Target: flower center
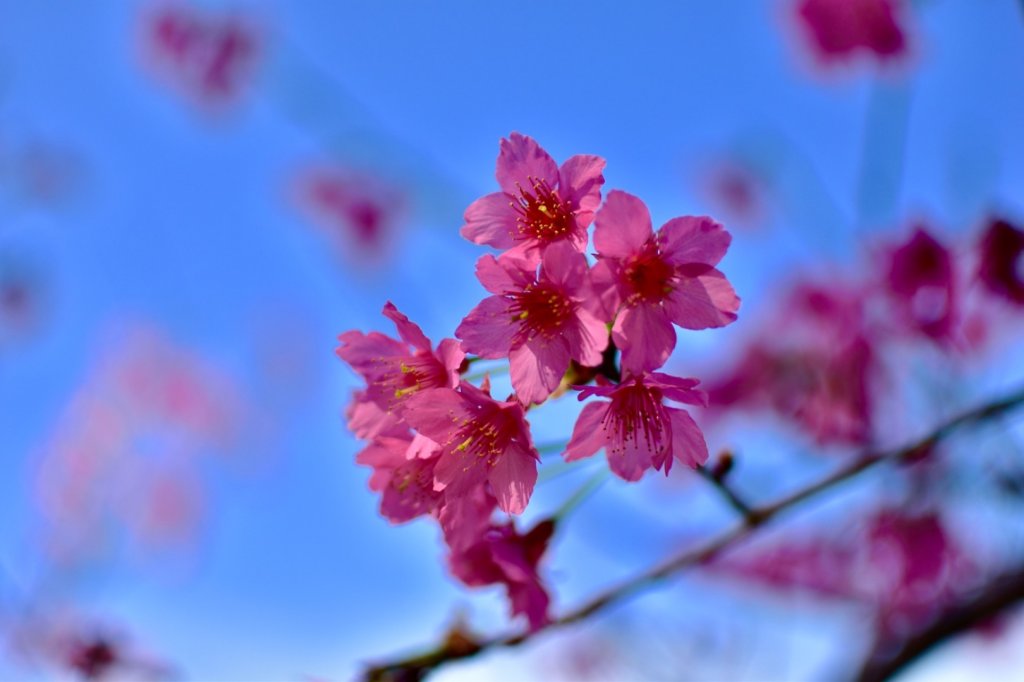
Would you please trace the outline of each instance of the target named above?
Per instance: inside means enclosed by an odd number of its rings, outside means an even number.
[[[575,303],[561,291],[546,283],[528,284],[522,291],[510,293],[513,301],[509,308],[513,323],[518,324],[516,335],[516,344],[523,343],[532,338],[539,337],[549,339],[559,334],[565,324],[574,313]]]
[[[629,289],[626,305],[634,305],[641,302],[658,302],[666,298],[673,288],[672,283],[675,273],[673,266],[665,261],[654,244],[649,244],[643,252],[632,258],[627,262],[624,272],[624,278]]]
[[[518,232],[517,239],[536,239],[543,242],[550,242],[562,238],[573,231],[575,224],[574,214],[570,205],[559,197],[557,193],[546,181],[530,177],[531,186],[530,191],[517,184],[520,194],[509,203],[517,213],[516,223]]]
[[[380,375],[375,383],[390,410],[397,406],[410,395],[423,389],[446,386],[447,376],[445,370],[432,356],[418,354],[414,356],[382,358],[382,362],[386,364],[386,368]]]
[[[662,402],[660,392],[646,387],[639,383],[633,385],[622,387],[611,396],[611,404],[603,421],[603,428],[611,430],[613,436],[608,447],[610,453],[623,454],[628,447],[645,446],[652,454],[661,452],[670,445],[671,437],[667,417]]]
[[[498,406],[485,406],[473,417],[463,421],[453,437],[450,444],[454,444],[453,452],[463,454],[484,460],[488,466],[493,466],[516,436],[516,426],[514,418]]]

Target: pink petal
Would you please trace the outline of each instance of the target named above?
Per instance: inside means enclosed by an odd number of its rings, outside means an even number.
[[[696,276],[681,278],[673,291],[665,302],[665,309],[673,322],[684,328],[694,330],[724,326],[736,320],[740,301],[731,285],[722,273],[713,267]]]
[[[644,384],[660,389],[664,396],[674,401],[703,406],[707,406],[707,395],[704,391],[696,389],[700,382],[693,378],[682,378],[660,373],[653,373],[644,378]]]
[[[434,441],[420,433],[416,433],[412,440],[408,445],[404,455],[406,459],[430,459],[438,455],[441,449],[440,445]]]
[[[600,192],[604,182],[604,178],[602,174],[606,164],[603,158],[592,155],[575,155],[566,160],[561,166],[559,192],[563,198],[568,199],[577,210],[577,217],[582,213],[589,213],[592,219],[593,212],[597,210],[601,200]],[[590,220],[586,221],[581,227],[589,226]]]
[[[502,191],[486,195],[475,201],[467,208],[464,214],[465,223],[460,230],[460,234],[466,239],[476,244],[487,245],[500,249],[509,248],[516,243],[513,236],[517,231],[515,210],[509,205],[512,199]]]
[[[664,365],[674,348],[676,341],[676,334],[666,313],[660,306],[642,304],[626,309],[620,313],[612,329],[612,338],[622,352],[621,365],[623,371],[635,375],[655,370]]]
[[[438,513],[438,520],[442,528],[446,544],[456,553],[476,543],[490,525],[490,520],[497,503],[487,490],[485,485],[481,485],[460,496],[445,496],[444,502]]]
[[[412,460],[404,463],[395,470],[389,485],[382,492],[380,508],[381,514],[393,523],[404,523],[425,514],[429,514],[435,509],[441,498],[441,494],[433,489],[433,473],[434,463],[422,460]]]
[[[496,178],[503,191],[514,196],[518,196],[520,187],[530,190],[536,180],[543,180],[553,188],[557,185],[559,178],[557,166],[551,156],[532,139],[519,133],[513,132],[508,139],[501,139],[496,171]]]
[[[517,243],[517,244],[498,256],[499,263],[511,261],[517,263],[521,268],[534,269],[540,263],[544,244],[535,239],[527,239]]]
[[[537,459],[527,450],[511,446],[497,461],[491,469],[488,477],[498,501],[499,508],[509,514],[518,514],[524,511],[528,503],[537,479]]]
[[[358,438],[368,440],[383,434],[392,435],[409,430],[394,414],[384,409],[376,402],[365,398],[365,393],[359,393],[346,412],[348,429]]]
[[[439,343],[437,349],[436,356],[446,370],[448,377],[448,387],[455,388],[460,384],[460,377],[459,370],[466,356],[465,352],[462,350],[460,342],[454,339],[446,338]]]
[[[487,254],[478,259],[476,266],[476,277],[488,292],[498,295],[521,289],[519,278],[515,277],[515,261],[509,261],[503,260],[499,262],[493,255]]]
[[[508,587],[508,592],[513,614],[521,614],[526,616],[528,620],[530,631],[538,631],[548,624],[550,619],[547,614],[550,598],[548,594],[539,582],[512,583]]]
[[[695,468],[706,463],[708,456],[707,444],[700,428],[686,411],[670,407],[666,407],[671,423],[673,439],[672,450],[675,457],[679,462],[691,468]]]
[[[448,498],[466,495],[474,488],[482,484],[488,477],[488,468],[484,460],[472,453],[456,450],[443,453],[438,460],[434,470],[434,490],[444,490]]]
[[[542,277],[561,287],[568,292],[575,292],[583,286],[588,275],[588,265],[584,254],[575,249],[571,243],[565,241],[561,241],[550,245],[545,249],[542,261]]]
[[[594,315],[602,319],[611,321],[614,317],[622,303],[622,298],[618,288],[619,268],[616,259],[600,259],[590,270],[590,279],[594,294],[584,303]]]
[[[595,221],[594,240],[595,247],[601,256],[623,258],[641,250],[652,234],[652,228],[650,214],[644,203],[635,196],[619,190],[612,190],[608,194],[604,204],[597,213]]]
[[[525,405],[542,402],[557,388],[569,365],[570,358],[566,341],[559,336],[549,340],[537,338],[518,348],[512,349],[509,355],[511,382],[519,400]]]
[[[592,456],[606,445],[607,435],[602,424],[610,403],[605,401],[595,401],[585,405],[578,418],[569,442],[566,447],[564,454],[565,461],[570,462]]]
[[[404,453],[409,444],[409,439],[381,437],[376,439],[360,451],[356,456],[355,460],[357,464],[368,466],[374,468],[374,473],[371,477],[369,486],[371,490],[378,491],[384,488],[390,480],[392,471],[403,464],[406,460]]]
[[[381,313],[394,323],[401,339],[406,343],[418,350],[429,352],[431,349],[431,343],[423,333],[420,327],[410,321],[408,317],[401,313],[394,304],[389,301],[387,301]]]
[[[350,365],[355,371],[364,376],[371,374],[378,365],[378,360],[382,357],[408,355],[408,348],[399,342],[378,332],[367,334],[357,331],[351,331],[341,334],[338,338],[341,344],[336,351],[337,356]]]
[[[451,388],[437,388],[419,391],[411,395],[405,402],[403,417],[412,427],[435,442],[442,443],[449,442],[457,429],[460,421],[468,417],[472,417],[473,408],[464,397]]]
[[[479,304],[465,317],[456,330],[455,335],[462,340],[462,346],[465,351],[485,358],[496,359],[506,357],[512,344],[513,337],[518,325],[514,317],[509,310],[510,301],[501,296],[492,296],[485,299]]]
[[[608,347],[609,335],[607,324],[582,307],[576,313],[576,324],[567,330],[565,337],[569,344],[569,348],[572,358],[584,366],[593,367],[600,365],[603,358],[603,352]]]
[[[731,235],[718,223],[708,217],[680,217],[668,221],[659,231],[659,239],[666,261],[676,265],[691,263],[701,263],[714,266],[723,258],[731,242]]]
[[[634,482],[640,480],[645,472],[652,467],[654,457],[660,453],[653,452],[641,432],[635,432],[628,438],[623,438],[621,444],[617,442],[615,447],[606,447],[606,453],[610,470],[625,481]]]

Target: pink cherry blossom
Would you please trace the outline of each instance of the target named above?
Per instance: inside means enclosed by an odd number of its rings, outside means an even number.
[[[1003,219],[994,218],[989,223],[983,236],[980,249],[981,255],[978,277],[988,290],[1017,305],[1024,305],[1024,231]]]
[[[979,574],[980,566],[970,558],[967,547],[950,532],[940,515],[933,511],[910,511],[896,507],[885,507],[872,511],[858,527],[844,533],[818,534],[814,537],[778,542],[753,548],[715,560],[715,573],[745,579],[781,591],[799,590],[828,598],[836,598],[861,603],[873,609],[876,633],[883,639],[892,638],[897,641],[929,621],[971,587]]]
[[[588,243],[587,230],[599,205],[605,160],[591,155],[572,156],[559,167],[547,152],[531,138],[514,132],[506,139],[501,140],[496,175],[501,191],[484,196],[473,203],[466,210],[461,234],[470,241],[504,250],[533,264],[538,262],[543,251],[550,244],[566,241],[582,252]]]
[[[367,334],[357,331],[345,332],[339,336],[340,345],[336,354],[368,382],[364,398],[375,403],[386,412],[401,417],[405,401],[416,392],[432,388],[457,386],[459,381],[459,369],[465,355],[455,339],[443,339],[434,350],[418,325],[414,324],[391,303],[387,301],[382,313],[395,323],[401,342],[378,332]],[[371,418],[356,407],[350,415],[350,419]],[[367,425],[363,422],[366,427],[365,434],[384,427],[378,423]]]
[[[205,455],[225,452],[235,445],[243,422],[238,386],[199,355],[177,344],[158,331],[144,328],[120,332],[116,345],[100,358],[65,409],[36,462],[35,492],[44,520],[44,542],[58,563],[74,565],[122,539],[158,546],[192,541],[205,507],[206,490],[200,470]]]
[[[254,80],[255,70],[262,48],[260,35],[253,22],[243,16],[207,14],[195,8],[169,4],[149,14],[145,22],[145,48],[154,70],[158,75],[189,97],[204,106],[219,106],[236,101]]]
[[[404,414],[405,420],[423,435],[441,445],[440,459],[435,468],[435,489],[444,490],[448,498],[466,495],[485,482],[489,483],[501,509],[507,513],[518,514],[525,509],[536,481],[539,456],[534,446],[522,406],[518,401],[506,402],[497,401],[476,387],[464,382],[458,391],[446,388],[421,391],[409,398]]]
[[[406,218],[408,199],[396,185],[374,174],[345,167],[321,165],[312,167],[300,173],[294,184],[293,193],[297,204],[327,235],[339,251],[345,253],[357,265],[362,264],[368,257],[373,260],[387,253],[401,224]]]
[[[536,268],[514,258],[481,257],[477,265],[478,278],[494,296],[487,298],[468,314],[456,331],[464,349],[485,358],[510,358],[512,384],[520,401],[526,404],[543,402],[559,385],[572,359],[585,366],[597,366],[608,343],[608,334],[600,304],[592,290],[586,258],[566,243],[557,243],[545,251],[539,276]]]
[[[409,429],[396,414],[383,407],[374,400],[368,396],[368,392],[363,390],[353,392],[353,397],[345,413],[348,428],[357,438],[371,440],[380,435],[404,435]]]
[[[901,318],[908,320],[912,329],[940,342],[949,340],[959,322],[958,297],[959,293],[956,281],[953,260],[949,250],[920,226],[908,241],[891,252],[887,277],[888,288],[895,300]]]
[[[655,370],[663,365],[675,347],[676,338],[673,323],[688,329],[700,329],[725,326],[735,320],[740,300],[723,274],[714,267],[726,253],[732,237],[719,224],[707,217],[683,217],[671,219],[654,234],[648,209],[640,199],[625,192],[613,189],[596,215],[594,241],[600,260],[593,270],[595,285],[601,287],[606,305],[619,311],[612,330],[612,339],[622,352],[622,369],[634,373]]]
[[[381,514],[394,523],[404,523],[422,515],[435,513],[443,495],[434,489],[434,468],[437,462],[437,446],[428,449],[425,456],[410,456],[413,440],[407,435],[403,437],[387,436],[378,436],[356,456],[357,463],[373,467],[374,472],[370,480],[370,489],[381,493]]]
[[[499,583],[506,585],[513,615],[523,614],[527,617],[531,630],[539,630],[549,621],[547,615],[550,598],[538,573],[538,564],[545,553],[554,529],[553,521],[545,521],[538,524],[524,535],[520,535],[512,523],[492,527],[474,543],[452,552],[449,557],[449,565],[454,576],[468,586],[481,586]]]
[[[445,542],[453,553],[462,551],[466,548],[479,542],[480,538],[492,527],[492,517],[498,506],[497,500],[485,482],[457,495],[446,495],[438,509],[437,518],[443,532]]]
[[[778,308],[763,327],[773,330],[770,335],[760,334],[741,352],[732,368],[708,387],[711,408],[714,414],[740,406],[769,410],[794,423],[820,443],[864,444],[872,437],[874,405],[880,370],[878,354],[865,318],[862,288],[831,283],[828,287],[804,281],[778,299]]]
[[[708,451],[703,434],[687,411],[664,405],[664,399],[696,405],[706,405],[705,395],[695,388],[699,382],[695,379],[683,379],[659,373],[634,376],[618,385],[583,388],[579,396],[580,401],[591,395],[607,397],[611,400],[588,403],[581,412],[565,452],[565,461],[572,461],[593,455],[602,448],[606,450],[609,466],[615,474],[628,481],[638,481],[648,468],[661,469],[668,475],[674,458],[693,469],[707,461]]]
[[[817,56],[825,62],[848,57],[859,51],[867,52],[880,59],[889,59],[903,55],[907,48],[907,39],[901,21],[902,0],[801,0],[796,9],[798,17]]]

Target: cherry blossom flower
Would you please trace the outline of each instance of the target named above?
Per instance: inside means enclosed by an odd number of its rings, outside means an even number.
[[[769,176],[751,160],[736,156],[724,156],[707,163],[701,170],[698,187],[705,199],[713,205],[716,211],[723,211],[733,227],[738,224],[748,229],[754,229],[767,223],[773,208],[773,191]]]
[[[796,8],[797,15],[817,57],[825,62],[846,58],[859,51],[870,53],[880,60],[893,59],[906,53],[907,39],[901,16],[902,0],[800,0]]]
[[[118,344],[100,360],[70,402],[40,454],[34,488],[45,523],[44,541],[55,560],[71,564],[96,557],[98,551],[123,537],[152,546],[181,545],[192,539],[204,509],[205,488],[201,475],[202,455],[225,452],[234,444],[242,412],[234,383],[192,352],[181,347],[152,329],[137,329],[120,337]]]
[[[537,524],[527,534],[520,535],[512,523],[493,526],[474,543],[460,549],[452,551],[449,557],[449,566],[454,576],[468,586],[481,586],[499,583],[504,584],[507,590],[513,615],[523,614],[527,617],[531,630],[539,630],[549,621],[547,615],[550,598],[538,573],[538,564],[545,553],[554,530],[554,522],[549,520]]]
[[[539,276],[536,268],[514,258],[497,259],[488,255],[478,261],[477,274],[482,284],[494,295],[484,300],[466,316],[455,332],[465,350],[485,358],[510,358],[512,384],[520,401],[526,404],[543,402],[559,385],[572,359],[585,366],[598,366],[608,342],[608,334],[600,304],[592,289],[585,256],[566,243],[557,243],[545,251]]]
[[[45,289],[41,276],[32,265],[5,253],[0,253],[0,351],[8,342],[14,342],[31,335],[38,327],[44,315]]]
[[[964,544],[951,534],[942,518],[935,511],[910,511],[896,507],[884,507],[872,511],[853,532],[779,541],[715,560],[715,572],[761,584],[779,591],[798,590],[828,598],[837,598],[863,604],[872,609],[877,636],[898,640],[929,620],[973,586],[981,567],[972,560]]]
[[[862,289],[833,283],[828,287],[806,282],[797,285],[780,299],[779,308],[765,326],[773,330],[771,335],[761,334],[739,355],[737,361],[727,373],[709,386],[709,405],[714,414],[739,406],[768,409],[793,422],[820,443],[865,444],[873,434],[874,395],[880,371],[876,349],[866,323]]]
[[[492,526],[492,517],[498,506],[497,500],[485,482],[457,495],[446,495],[437,512],[438,522],[442,529],[445,542],[452,552],[460,552],[472,545],[478,543],[483,536]]]
[[[123,630],[98,621],[64,605],[40,600],[32,602],[32,608],[4,623],[6,639],[5,663],[15,662],[39,673],[40,668],[63,679],[70,674],[74,679],[91,680],[126,679],[137,680],[169,680],[178,678],[176,671],[166,663],[156,658]]]
[[[336,354],[367,381],[365,399],[373,402],[385,412],[401,417],[404,404],[415,392],[433,388],[444,387],[454,388],[459,383],[459,368],[466,356],[455,339],[443,339],[434,350],[430,342],[419,327],[400,312],[391,302],[387,302],[382,313],[395,323],[401,342],[378,332],[367,334],[357,331],[345,332],[339,336],[340,345]],[[351,413],[358,418],[373,419],[355,407]],[[374,421],[363,433],[384,427]]]
[[[534,447],[522,406],[518,401],[498,402],[478,388],[463,381],[458,391],[448,388],[421,390],[407,400],[404,419],[415,429],[441,446],[440,459],[434,468],[435,488],[444,490],[449,499],[467,494],[485,482],[489,482],[500,508],[507,513],[518,514],[525,509],[536,481],[539,455]]]
[[[502,249],[535,265],[548,245],[567,240],[578,251],[584,251],[588,241],[587,230],[599,205],[605,160],[593,155],[574,155],[560,166],[532,138],[513,132],[508,138],[501,140],[496,175],[501,191],[479,198],[467,208],[461,233],[469,241]]]
[[[580,401],[591,395],[607,397],[611,400],[588,403],[580,414],[565,452],[565,461],[573,461],[590,456],[604,447],[611,471],[625,480],[637,482],[648,468],[661,469],[668,475],[674,458],[692,469],[706,462],[709,452],[702,433],[687,411],[663,404],[665,399],[695,405],[707,404],[703,392],[696,389],[698,380],[678,378],[659,373],[634,376],[617,385],[585,387],[579,394]]]
[[[338,248],[359,263],[368,257],[373,258],[385,255],[399,226],[405,218],[408,199],[398,187],[372,174],[343,167],[317,166],[302,172],[295,181],[293,192],[297,203],[310,218],[325,231]]]
[[[253,23],[244,17],[233,15],[218,16],[205,14],[198,9],[181,5],[166,5],[147,15],[145,23],[146,50],[155,71],[172,85],[202,105],[219,106],[235,101],[252,82],[262,47],[259,34]]]
[[[437,446],[429,447],[424,456],[409,456],[413,442],[410,437],[378,436],[356,456],[357,463],[373,467],[374,472],[370,480],[370,489],[381,493],[381,514],[394,523],[404,523],[422,515],[434,513],[443,498],[441,492],[434,489],[434,468],[437,462]]]
[[[600,287],[608,308],[619,311],[612,330],[613,341],[622,352],[622,370],[634,373],[654,370],[662,366],[675,347],[676,339],[673,323],[688,329],[701,329],[724,326],[735,320],[740,300],[723,274],[715,268],[730,244],[731,236],[717,223],[708,217],[683,217],[671,219],[654,234],[648,209],[640,199],[626,192],[612,190],[595,218],[594,243],[600,259],[593,271],[595,285]]]
[[[994,218],[989,223],[984,233],[980,247],[981,255],[978,277],[988,290],[1017,305],[1024,305],[1024,231],[1003,219]]]
[[[959,319],[958,296],[953,260],[949,250],[919,226],[908,241],[891,252],[887,277],[888,289],[895,299],[901,316],[910,321],[912,329],[940,342],[950,340]]]

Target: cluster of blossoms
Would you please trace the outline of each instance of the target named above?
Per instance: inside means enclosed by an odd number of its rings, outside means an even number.
[[[293,182],[292,193],[299,208],[325,234],[339,254],[347,256],[350,263],[357,266],[366,262],[377,263],[386,255],[397,231],[406,217],[408,198],[397,185],[376,174],[340,165],[312,165],[299,173]]]
[[[191,545],[204,514],[206,499],[203,469],[207,455],[225,451],[237,440],[241,411],[238,387],[226,376],[214,370],[204,358],[179,345],[156,329],[132,327],[97,363],[68,406],[38,461],[34,490],[45,521],[44,538],[48,554],[59,566],[73,568],[105,557],[103,552],[115,543],[159,549]]]
[[[817,59],[823,63],[829,63],[845,59],[859,53],[867,54],[881,62],[903,57],[907,53],[906,4],[905,0],[799,0],[795,6],[796,14],[807,40]]]
[[[244,16],[232,14],[218,15],[206,13],[196,8],[177,4],[169,4],[155,8],[145,18],[143,45],[144,53],[156,75],[199,105],[217,108],[236,101],[252,83],[263,48],[261,35],[252,21]]]
[[[437,519],[444,532],[452,573],[469,586],[504,583],[515,614],[526,614],[533,629],[545,624],[549,599],[536,570],[555,525],[550,519],[521,534],[512,521],[492,521],[495,510],[517,515],[526,509],[536,482],[539,460],[525,412],[572,387],[582,401],[594,395],[604,399],[586,403],[562,456],[569,462],[606,450],[610,470],[626,481],[637,481],[651,468],[669,472],[674,459],[691,468],[704,464],[709,453],[702,433],[687,411],[665,401],[700,406],[706,401],[696,379],[678,378],[659,372],[676,345],[675,325],[688,329],[719,327],[734,321],[740,300],[717,267],[730,244],[730,234],[706,216],[674,218],[654,232],[647,206],[636,196],[615,189],[602,198],[604,159],[577,154],[559,166],[533,139],[516,133],[501,141],[496,174],[500,190],[474,201],[466,210],[462,236],[502,252],[480,257],[475,274],[490,295],[465,316],[452,338],[433,346],[420,329],[389,302],[382,311],[395,325],[400,339],[352,330],[341,335],[338,355],[367,381],[347,411],[349,429],[369,443],[356,460],[374,469],[370,487],[381,493],[381,514],[397,524],[425,514]],[[513,393],[505,400],[493,399],[487,379],[478,387],[462,376],[476,359],[508,359]],[[587,257],[592,223],[595,263]]]
[[[903,637],[930,621],[945,607],[966,591],[976,586],[982,574],[975,548],[967,546],[952,532],[946,519],[934,508],[908,509],[903,506],[884,506],[874,510],[857,525],[844,532],[793,539],[782,539],[750,548],[715,562],[716,575],[764,586],[776,592],[797,591],[827,599],[857,604],[865,608],[874,621],[877,636],[886,639]]]
[[[990,217],[972,244],[956,246],[945,243],[924,225],[915,225],[905,241],[880,248],[867,275],[847,282],[835,277],[827,284],[803,280],[778,299],[778,307],[765,322],[772,334],[758,334],[724,375],[712,381],[708,389],[712,411],[734,411],[738,407],[766,409],[788,420],[821,444],[864,446],[880,440],[879,401],[899,383],[893,372],[904,365],[907,354],[920,360],[923,351],[937,352],[943,364],[975,357],[995,344],[1000,336],[1012,336],[1000,328],[1012,325],[1017,316],[1005,314],[1024,305],[1024,231],[1002,217]]]

